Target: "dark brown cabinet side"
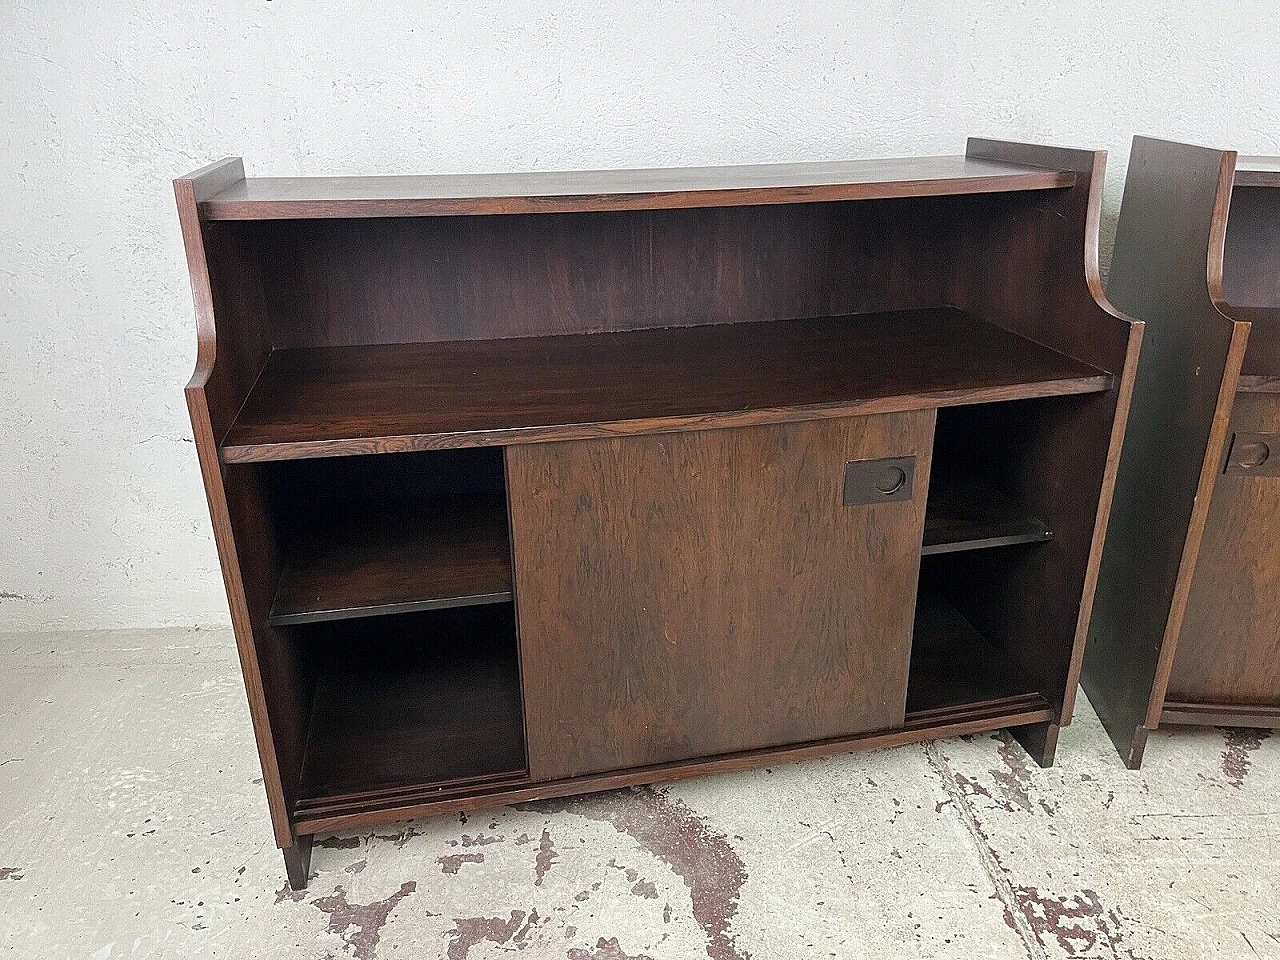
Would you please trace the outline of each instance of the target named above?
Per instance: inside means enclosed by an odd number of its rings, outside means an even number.
[[[1163,724],[1280,725],[1280,542],[1274,534],[1280,515],[1280,277],[1280,158],[1238,158],[1234,152],[1138,137],[1134,141],[1108,289],[1117,304],[1144,317],[1148,325],[1115,496],[1115,510],[1101,568],[1101,580],[1083,674],[1084,686],[1121,755],[1132,768],[1141,765],[1148,733]]]

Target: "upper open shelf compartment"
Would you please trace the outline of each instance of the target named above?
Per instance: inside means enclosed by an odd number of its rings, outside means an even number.
[[[725,427],[1102,391],[1110,387],[1112,376],[952,307],[819,319],[711,325],[626,332],[410,344],[286,349],[273,352],[222,445],[226,463],[550,441],[697,427]]]
[[[239,180],[198,204],[206,220],[241,220],[542,213],[736,206],[1040,190],[1074,186],[1075,172],[955,156],[667,169],[365,177],[252,178]]]

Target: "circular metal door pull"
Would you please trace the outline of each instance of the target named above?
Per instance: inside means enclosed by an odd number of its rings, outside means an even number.
[[[876,482],[876,487],[879,492],[886,496],[892,495],[901,489],[906,481],[906,474],[900,467],[889,467],[882,472]]]
[[[1241,446],[1236,458],[1238,465],[1244,468],[1257,468],[1266,463],[1270,455],[1270,449],[1267,443],[1260,441],[1254,441]]]

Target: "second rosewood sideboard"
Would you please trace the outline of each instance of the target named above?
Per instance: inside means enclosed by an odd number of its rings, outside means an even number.
[[[1083,679],[1087,692],[1122,756],[1131,768],[1140,766],[1148,732],[1163,723],[1280,727],[1280,443],[1280,158],[1239,158],[1233,153],[1137,136],[1133,149],[1107,290],[1117,303],[1148,321]]]
[[[293,887],[305,886],[315,832],[1007,727],[1042,765],[1052,762],[1059,728],[1070,721],[1142,326],[1111,310],[1101,293],[1096,254],[1103,153],[974,140],[964,156],[748,167],[477,176],[246,179],[240,160],[224,160],[175,183],[199,326],[199,360],[187,394],[274,824]]]

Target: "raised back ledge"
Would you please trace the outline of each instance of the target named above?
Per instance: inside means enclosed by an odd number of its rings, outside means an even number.
[[[1242,156],[1238,158],[1234,178],[1234,187],[1280,187],[1280,156]]]
[[[968,156],[939,156],[911,158],[661,169],[356,177],[253,178],[235,180],[199,202],[201,216],[207,220],[292,219],[546,213],[740,206],[1045,190],[1074,186],[1077,172]]]

